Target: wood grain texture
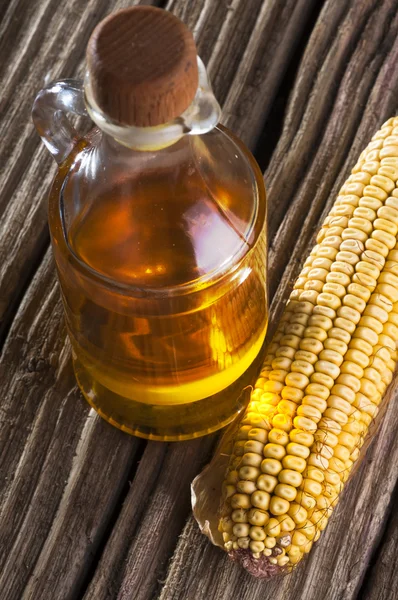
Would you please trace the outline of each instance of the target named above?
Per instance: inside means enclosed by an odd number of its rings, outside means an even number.
[[[273,90],[278,89],[280,85],[288,64],[301,37],[303,30],[312,10],[317,7],[318,3],[311,0],[285,0],[284,2],[270,1],[263,3],[246,49],[243,55],[224,105],[223,116],[225,124],[233,130],[249,147],[253,147],[258,139],[274,98]],[[250,121],[246,124],[245,115],[250,115]]]
[[[323,210],[329,196],[329,204],[333,199],[330,193],[339,173],[344,177],[348,171],[341,168],[349,152],[353,161],[367,142],[373,131],[377,130],[385,118],[395,113],[398,107],[396,96],[398,86],[396,65],[398,22],[396,1],[365,0],[359,3],[354,1],[345,3],[326,2],[318,20],[303,58],[291,96],[281,136],[265,176],[269,189],[269,228],[272,241],[270,260],[270,278],[274,291],[278,282],[278,274],[284,271],[279,257],[285,256],[285,266],[298,236],[287,236],[283,229],[289,222],[289,228],[299,233],[309,211]]]
[[[385,533],[380,545],[374,556],[374,564],[372,568],[367,582],[364,584],[362,592],[362,600],[395,600],[398,596],[398,580],[397,576],[398,562],[398,497],[396,488],[391,509],[391,516],[387,523]]]
[[[285,579],[272,583],[256,582],[207,541],[190,515],[189,482],[210,457],[215,437],[173,445],[140,442],[107,425],[97,417],[81,399],[74,382],[53,265],[47,252],[46,195],[53,173],[50,160],[41,149],[29,117],[33,95],[46,79],[81,74],[85,42],[98,19],[115,8],[132,4],[128,1],[96,0],[63,2],[12,0],[6,9],[0,4],[0,48],[9,58],[0,64],[0,76],[4,93],[0,100],[0,122],[3,135],[0,153],[0,314],[6,336],[0,367],[3,395],[0,407],[0,594],[2,600],[106,599],[173,600],[271,599],[348,600],[357,599],[373,553],[378,552],[365,591],[366,599],[393,598],[397,522],[391,519],[386,537],[382,537],[398,475],[398,449],[395,443],[398,396],[394,392],[389,413],[362,466],[352,480],[328,528],[307,564]],[[382,121],[396,112],[398,49],[398,7],[394,0],[326,1],[310,37],[305,28],[316,0],[289,0],[170,0],[167,6],[193,29],[201,56],[208,64],[216,93],[224,104],[225,121],[253,147],[270,110],[285,72],[303,33],[309,37],[282,124],[281,137],[266,174],[272,239],[270,251],[271,329],[282,309],[290,286],[323,215],[363,146]]]
[[[169,445],[152,442],[148,443],[139,465],[136,475],[119,516],[91,582],[84,597],[87,600],[98,600],[110,597],[128,600],[133,597],[138,600],[153,598],[166,569],[168,560],[189,513],[189,482],[203,466],[209,455],[215,436],[204,439]]]
[[[62,308],[52,262],[49,252],[32,284],[15,320],[0,362],[0,378],[3,383],[0,428],[1,493],[0,514],[0,587],[2,599],[39,598],[72,597],[90,565],[101,537],[120,494],[140,442],[106,425],[82,400],[77,390],[70,363],[70,350],[62,320]]]

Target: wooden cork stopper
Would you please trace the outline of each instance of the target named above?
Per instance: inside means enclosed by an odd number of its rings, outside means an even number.
[[[137,6],[115,12],[103,20],[95,29],[89,41],[86,55],[93,97],[100,109],[113,120],[124,124],[143,127],[160,125],[172,120],[183,113],[191,103],[197,90],[198,84],[197,52],[192,34],[182,21],[169,12],[161,9],[145,6]]]

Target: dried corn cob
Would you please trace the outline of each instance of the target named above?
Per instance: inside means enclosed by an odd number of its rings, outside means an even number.
[[[324,529],[359,453],[370,425],[377,414],[382,397],[393,376],[397,357],[398,325],[398,118],[392,118],[384,125],[361,155],[318,234],[317,243],[303,267],[269,348],[261,375],[257,382],[244,416],[239,423],[224,485],[219,530],[222,534],[225,548],[231,556],[258,576],[269,576],[291,568],[309,551]]]

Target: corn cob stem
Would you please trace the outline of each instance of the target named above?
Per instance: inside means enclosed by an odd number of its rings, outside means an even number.
[[[398,339],[398,188],[398,117],[389,120],[374,137],[354,168],[318,234],[317,241],[300,274],[270,346],[246,412],[239,424],[224,487],[220,524],[226,550],[256,574],[266,576],[291,568],[308,552],[323,530],[356,461],[368,429],[378,412],[381,399],[392,378],[397,357],[396,346]]]

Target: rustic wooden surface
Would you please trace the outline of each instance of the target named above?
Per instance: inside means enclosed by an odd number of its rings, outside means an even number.
[[[398,473],[398,394],[392,389],[388,414],[363,463],[348,487],[330,523],[306,564],[281,581],[257,582],[230,561],[201,535],[190,513],[189,483],[211,456],[215,436],[181,444],[148,443],[129,437],[100,420],[81,399],[74,381],[46,225],[46,196],[55,168],[33,129],[29,114],[35,92],[48,80],[82,75],[85,44],[94,25],[113,9],[133,4],[127,0],[4,0],[0,4],[0,330],[2,394],[0,408],[0,600],[134,599],[141,600],[230,600],[314,600],[397,599],[398,503],[396,488]],[[269,202],[271,324],[275,322],[301,262],[313,240],[313,234],[363,146],[384,120],[398,112],[398,5],[396,0],[176,0],[162,2],[140,2],[166,6],[191,26],[224,110],[223,122],[237,132],[254,151],[265,173]]]

